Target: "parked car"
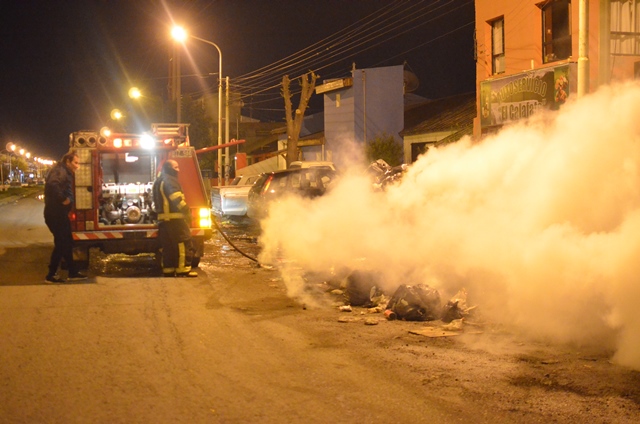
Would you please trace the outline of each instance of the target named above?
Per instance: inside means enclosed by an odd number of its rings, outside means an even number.
[[[265,217],[267,213],[269,203],[287,195],[293,195],[310,198],[321,196],[332,186],[338,175],[335,170],[323,167],[312,167],[308,168],[293,168],[262,174],[254,184],[249,191],[247,201],[247,216],[253,219],[259,219]]]
[[[334,163],[329,161],[294,161],[289,165],[289,169],[302,168],[322,168],[335,170]]]
[[[254,183],[259,177],[259,175],[252,175],[250,176],[241,176],[237,177],[227,186],[217,186],[211,188],[211,209],[214,214],[221,216],[242,216],[246,215],[247,209],[247,199],[248,193]]]

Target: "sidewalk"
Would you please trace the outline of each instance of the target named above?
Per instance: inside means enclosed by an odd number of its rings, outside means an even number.
[[[10,191],[15,191],[15,193],[10,193],[6,190],[0,191],[0,206],[12,203],[20,199],[34,194],[35,190],[22,189],[18,188]]]
[[[11,203],[18,200],[24,196],[12,195],[11,196],[0,198],[0,206]]]

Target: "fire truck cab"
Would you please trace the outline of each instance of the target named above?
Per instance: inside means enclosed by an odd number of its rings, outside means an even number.
[[[184,192],[185,199],[191,210],[191,233],[196,250],[193,266],[198,266],[204,250],[204,241],[212,237],[210,203],[201,173],[195,149],[189,143],[188,124],[152,124],[151,132],[143,134],[111,134],[107,131],[80,131],[70,134],[70,148],[76,152],[81,165],[75,174],[74,188],[75,205],[70,214],[74,244],[74,258],[88,266],[90,248],[97,248],[106,253],[123,253],[127,254],[152,253],[159,254],[157,214],[153,210],[152,185],[164,162],[169,159],[177,161],[180,167],[179,180]]]

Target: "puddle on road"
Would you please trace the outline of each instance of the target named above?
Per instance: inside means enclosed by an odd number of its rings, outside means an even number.
[[[257,266],[258,264],[237,251],[239,250],[249,257],[257,259],[260,250],[257,243],[259,230],[256,226],[247,225],[241,222],[233,221],[227,221],[219,224],[229,241],[222,236],[219,231],[214,228],[212,238],[205,242],[205,249],[199,267],[205,271],[215,271],[216,268],[225,267],[244,268]],[[161,270],[154,254],[144,253],[135,255],[119,254],[106,254],[96,249],[92,249],[90,253],[90,274],[103,276],[128,278],[135,277],[157,277],[162,275]]]
[[[135,255],[119,254],[106,254],[95,249],[90,252],[90,275],[98,275],[110,277],[130,278],[133,277],[159,277],[162,273],[154,254],[147,253],[143,253]]]
[[[224,236],[219,231],[215,229],[212,237],[205,245],[205,253],[201,262],[212,266],[239,267],[256,266],[257,263],[249,258],[257,259],[260,249],[257,242],[259,233],[259,228],[255,225],[243,220],[224,220],[218,224]]]

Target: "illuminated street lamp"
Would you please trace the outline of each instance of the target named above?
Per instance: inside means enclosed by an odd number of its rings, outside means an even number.
[[[165,121],[164,120],[164,102],[161,97],[144,95],[141,90],[137,87],[131,87],[128,92],[129,97],[134,100],[146,99],[156,101],[160,103],[160,109],[154,109],[154,115],[159,111],[161,114],[161,122]]]
[[[172,37],[177,41],[183,43],[189,37],[213,46],[217,49],[219,56],[218,85],[218,138],[217,142],[218,146],[222,145],[222,53],[218,45],[210,41],[192,35],[188,35],[186,31],[182,27],[176,26],[172,29]],[[179,124],[180,118],[180,75],[179,60],[177,63],[177,80],[176,84],[177,96],[177,104],[178,110],[177,115]],[[220,184],[221,176],[223,173],[222,152],[218,151],[218,184]]]
[[[113,109],[110,114],[111,119],[117,121],[121,120],[124,116],[124,114],[118,109]]]
[[[11,142],[6,145],[6,150],[0,151],[0,153],[6,153],[8,157],[9,176],[7,176],[12,181],[16,180],[22,182],[21,178],[16,178],[15,175],[23,172],[19,168],[19,164],[16,162],[16,172],[14,173],[12,168],[11,161],[12,156],[18,157],[22,156],[25,160],[27,167],[27,171],[30,173],[35,170],[35,175],[36,179],[43,176],[46,168],[51,166],[56,162],[49,159],[45,159],[41,157],[32,157],[32,153]],[[4,185],[4,162],[0,166],[1,171],[0,178],[3,185]]]
[[[128,92],[129,97],[133,99],[139,99],[142,95],[141,91],[136,87],[131,87],[129,91]]]
[[[120,110],[116,108],[111,110],[110,115],[109,127],[114,127],[110,128],[115,132],[125,132],[125,122],[124,124],[125,117],[124,113]]]
[[[28,160],[32,154],[23,148],[19,148],[18,152],[20,156],[21,156],[27,159],[27,166],[28,164]],[[24,182],[22,177],[23,173],[21,169],[18,168],[18,164],[16,164],[16,169],[20,176],[18,179],[21,183]]]

